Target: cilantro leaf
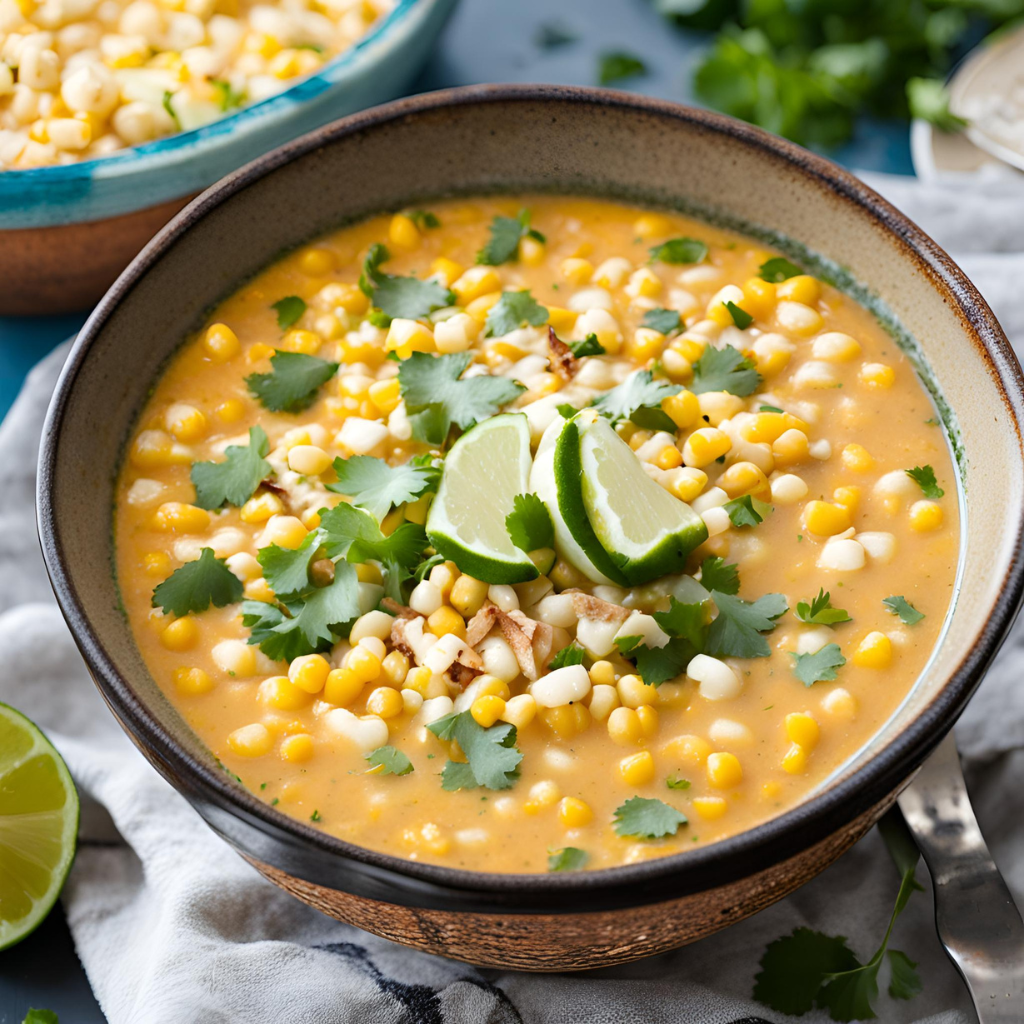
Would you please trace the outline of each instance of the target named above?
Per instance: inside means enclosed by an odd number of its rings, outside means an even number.
[[[153,607],[161,607],[164,612],[178,616],[205,611],[211,604],[217,607],[223,607],[240,600],[243,592],[242,582],[227,566],[225,560],[216,557],[212,548],[203,547],[198,559],[185,563],[154,589],[152,600]]]
[[[688,640],[681,638],[673,638],[662,648],[651,648],[644,645],[634,645],[628,652],[629,657],[635,660],[637,671],[644,683],[655,687],[682,674],[686,666],[690,662],[697,652]]]
[[[906,84],[906,93],[911,116],[927,121],[943,132],[947,133],[961,131],[969,122],[951,112],[949,104],[949,90],[942,78],[911,77]]]
[[[783,257],[773,257],[761,264],[759,268],[759,276],[765,281],[777,284],[795,276],[799,276],[804,273],[802,269]]]
[[[242,106],[246,102],[247,96],[245,89],[235,90],[229,81],[225,79],[210,79],[210,85],[215,89],[220,108],[225,113]]]
[[[174,96],[174,92],[170,90],[164,90],[162,97],[162,106],[172,120],[177,131],[182,131],[183,127],[180,118],[173,105]]]
[[[710,625],[705,652],[716,657],[732,656],[742,658],[767,657],[771,654],[767,640],[760,634],[773,630],[777,624],[776,620],[789,609],[785,596],[781,594],[767,594],[752,603],[716,590],[711,595],[719,613]]]
[[[48,1009],[43,1009],[29,1008],[21,1024],[59,1024],[58,1014]]]
[[[689,780],[676,776],[670,776],[666,778],[666,785],[669,790],[687,790],[690,788],[691,784]]]
[[[500,723],[485,729],[474,720],[469,711],[446,715],[426,727],[440,739],[457,742],[467,759],[465,764],[450,761],[446,764],[442,778],[442,789],[451,790],[481,786],[494,790],[510,788],[518,778],[522,755],[516,746],[516,727],[508,723]]]
[[[662,612],[654,612],[653,617],[663,631],[671,637],[681,638],[689,641],[697,652],[703,650],[708,628],[705,606],[701,603],[681,603],[672,595],[669,610]]]
[[[439,228],[441,225],[441,221],[433,212],[420,209],[408,211],[407,215],[420,230],[427,230]]]
[[[877,978],[880,962],[861,965],[858,961],[854,967],[826,976],[828,980],[821,986],[816,999],[818,1006],[827,1009],[832,1020],[847,1022],[876,1018],[873,1004],[878,995]]]
[[[535,493],[515,495],[513,502],[513,511],[506,516],[505,525],[514,545],[527,553],[542,548],[551,548],[554,544],[554,529],[547,507]]]
[[[569,347],[574,357],[579,358],[587,356],[593,356],[605,354],[606,350],[599,342],[596,334],[590,333],[583,340],[568,342]]]
[[[226,503],[238,507],[244,505],[252,496],[263,480],[271,474],[271,467],[265,458],[270,448],[268,438],[261,427],[256,426],[249,428],[249,444],[245,446],[231,445],[225,449],[225,462],[196,462],[191,466],[191,479],[196,491],[195,505],[210,510],[219,508]]]
[[[614,815],[616,835],[652,839],[675,834],[680,826],[687,824],[687,818],[681,812],[659,800],[634,796],[626,801],[615,810]]]
[[[819,625],[832,625],[853,620],[845,610],[833,608],[830,602],[830,593],[820,588],[818,594],[809,604],[803,601],[797,603],[795,615],[802,622]]]
[[[632,635],[621,637],[615,637],[614,642],[616,646],[623,655],[627,654],[638,648],[642,641],[642,637],[637,635]]]
[[[723,558],[714,556],[704,559],[701,565],[701,585],[710,592],[715,590],[730,595],[736,595],[739,590],[739,583],[738,566],[734,564],[726,564]]]
[[[790,652],[794,660],[793,670],[797,677],[808,687],[819,681],[834,681],[837,677],[837,670],[845,665],[846,661],[838,644],[830,643],[814,653],[801,654]]]
[[[511,402],[525,389],[522,385],[503,377],[483,375],[460,380],[461,375],[473,360],[473,353],[465,352],[436,356],[415,352],[401,364],[399,375],[402,396],[413,426],[413,437],[434,444],[444,444],[453,423],[463,431],[494,414]]]
[[[688,388],[696,394],[709,392],[728,392],[740,397],[748,396],[756,391],[761,382],[761,377],[755,368],[753,362],[731,346],[727,345],[720,349],[708,345],[693,366],[693,380]]]
[[[416,500],[423,495],[437,490],[442,470],[431,463],[421,464],[411,461],[399,466],[392,466],[383,459],[365,455],[357,455],[346,459],[338,458],[334,460],[334,469],[338,478],[337,482],[326,485],[328,490],[349,497],[354,505],[364,508],[378,520],[382,520],[393,507]]]
[[[674,433],[677,429],[675,423],[661,407],[661,402],[666,398],[679,393],[682,389],[680,385],[654,380],[651,370],[640,370],[631,374],[618,386],[596,397],[591,404],[600,414],[609,418],[613,424],[621,420],[628,420],[645,429],[664,430]]]
[[[812,1010],[823,979],[827,975],[854,968],[859,963],[842,936],[834,937],[800,926],[789,935],[778,939],[769,944],[760,962],[761,969],[755,979],[753,999],[781,1013],[799,1016]]]
[[[891,997],[897,999],[910,1000],[922,992],[923,986],[921,979],[915,968],[918,965],[900,950],[888,950],[887,954],[890,961],[891,975],[888,990]]]
[[[529,226],[531,217],[529,209],[521,209],[516,218],[496,216],[491,223],[489,240],[477,254],[475,262],[479,265],[498,265],[515,260],[518,256],[520,239],[528,236],[542,243],[546,241],[543,235]]]
[[[556,409],[563,419],[569,419],[576,413],[577,409],[569,403],[562,403],[556,406]]]
[[[772,506],[748,494],[729,501],[723,506],[728,513],[732,525],[738,528],[755,526],[760,524],[772,510]]]
[[[603,52],[599,57],[598,76],[599,84],[603,86],[632,77],[647,74],[647,67],[642,60],[634,55],[624,51]]]
[[[300,297],[292,295],[283,298],[272,304],[271,308],[276,311],[279,329],[285,330],[292,326],[300,319],[307,309],[307,303]]]
[[[642,326],[657,331],[662,334],[667,335],[681,327],[681,318],[678,311],[664,308],[655,308],[647,311],[642,320]]]
[[[890,596],[882,601],[883,605],[893,614],[898,615],[902,622],[909,625],[915,624],[923,619],[925,615],[917,610],[902,596]]]
[[[749,327],[754,321],[754,317],[731,300],[725,302],[726,308],[730,314],[736,327],[743,330]]]
[[[400,318],[417,320],[425,318],[433,311],[453,304],[454,296],[450,290],[434,281],[419,279],[413,276],[402,276],[386,274],[379,267],[391,257],[388,248],[376,242],[370,249],[364,261],[362,274],[359,283],[360,288],[370,299],[373,306],[380,310],[385,320]],[[380,326],[388,326],[381,321]]]
[[[516,291],[504,291],[499,301],[488,311],[485,323],[484,337],[497,337],[505,335],[525,325],[540,326],[548,322],[548,309],[535,301],[527,289]]]
[[[709,251],[707,244],[700,240],[690,237],[680,237],[662,243],[649,249],[650,260],[676,265],[701,263],[706,259]]]
[[[370,513],[351,505],[343,503],[330,510],[322,510],[319,529],[327,556],[332,559],[344,558],[349,562],[360,563],[373,560],[385,563],[395,563],[407,569],[417,565],[427,542],[425,531],[421,525],[407,522],[400,525],[388,536],[384,535],[377,520]]]
[[[371,765],[369,771],[380,767],[380,770],[372,773],[379,775],[393,775],[402,776],[413,772],[414,768],[408,756],[393,746],[385,745],[365,754],[364,757]]]
[[[553,671],[563,667],[582,664],[584,657],[584,650],[579,644],[574,641],[560,650],[548,664],[548,670]]]
[[[908,476],[917,483],[926,498],[936,500],[944,496],[944,490],[938,486],[934,470],[929,464],[922,467],[915,467],[905,471]]]
[[[278,351],[271,358],[272,373],[254,374],[246,377],[245,381],[251,393],[270,411],[295,413],[307,408],[314,401],[318,389],[338,371],[339,363],[329,362],[307,354]]]
[[[589,854],[584,850],[573,847],[565,847],[565,848],[549,851],[548,870],[552,872],[569,871],[577,871],[584,868],[589,859]]]
[[[323,533],[318,529],[308,533],[298,548],[290,549],[273,544],[262,547],[257,552],[257,559],[264,571],[264,576],[278,600],[285,601],[300,595],[311,586],[309,575],[310,565],[323,540]]]

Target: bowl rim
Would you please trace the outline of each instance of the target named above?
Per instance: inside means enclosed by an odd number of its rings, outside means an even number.
[[[316,130],[253,161],[205,191],[161,230],[114,283],[84,325],[64,366],[48,410],[40,450],[37,483],[37,520],[44,559],[57,600],[103,697],[132,737],[179,787],[187,780],[190,797],[253,826],[270,840],[336,857],[338,866],[394,886],[389,902],[494,913],[511,908],[522,914],[579,911],[578,895],[587,892],[587,910],[655,903],[725,885],[792,857],[841,829],[901,787],[952,726],[980,682],[1014,620],[1024,597],[1024,509],[1014,510],[1013,557],[984,626],[941,690],[905,728],[847,777],[799,805],[752,828],[709,845],[637,863],[577,873],[523,874],[480,872],[411,861],[340,840],[280,812],[185,753],[119,675],[94,630],[66,566],[51,492],[62,424],[72,387],[90,348],[121,301],[195,221],[282,166],[346,137],[440,110],[494,104],[577,104],[630,111],[727,137],[780,162],[854,206],[903,244],[908,259],[948,294],[979,356],[988,363],[1019,444],[1024,451],[1024,376],[998,321],[974,285],[933,240],[868,186],[834,163],[761,129],[723,115],[667,101],[605,89],[567,86],[506,84],[467,86],[405,98],[355,114]]]

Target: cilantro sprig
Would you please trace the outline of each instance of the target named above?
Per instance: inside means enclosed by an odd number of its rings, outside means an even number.
[[[491,223],[489,240],[477,254],[475,262],[479,265],[498,265],[517,260],[521,239],[529,237],[541,243],[547,242],[545,236],[540,232],[530,227],[531,215],[529,209],[521,209],[515,218],[496,216]]]
[[[846,661],[837,643],[829,643],[816,652],[802,654],[791,652],[794,674],[807,688],[820,681],[834,681],[837,677],[837,670],[845,665]]]
[[[307,408],[315,399],[318,389],[338,371],[339,363],[329,362],[308,354],[278,351],[270,359],[272,369],[270,373],[252,374],[244,380],[251,392],[269,411],[295,413]]]
[[[517,781],[522,754],[516,746],[516,727],[508,723],[499,723],[487,728],[480,726],[473,718],[469,711],[447,715],[426,726],[428,730],[444,741],[456,741],[466,758],[465,762],[448,761],[442,773],[442,788],[447,791],[480,787],[496,790],[508,789]]]
[[[499,300],[487,313],[484,332],[485,337],[500,337],[527,325],[540,326],[548,322],[549,314],[547,308],[535,301],[528,289],[514,291],[504,291]]]
[[[657,799],[634,796],[623,803],[614,812],[614,827],[617,835],[637,838],[654,839],[676,834],[680,826],[687,824],[688,818],[675,808]]]
[[[374,320],[381,326],[387,326],[392,318],[423,319],[435,310],[454,304],[454,295],[450,290],[434,281],[384,273],[379,267],[390,259],[389,249],[382,244],[376,243],[371,246],[364,262],[358,286],[369,298],[373,306],[382,314]]]
[[[836,624],[853,621],[847,611],[832,607],[829,593],[820,588],[817,596],[809,602],[803,601],[798,602],[795,612],[796,617],[801,621],[810,624],[831,626]]]
[[[364,754],[364,758],[369,762],[370,767],[367,771],[374,774],[403,776],[414,772],[414,767],[407,755],[393,746],[386,745]]]
[[[938,485],[933,467],[929,465],[922,466],[916,466],[905,471],[908,476],[917,483],[925,497],[932,500],[936,500],[944,496],[945,491]]]
[[[271,308],[276,311],[278,325],[281,330],[286,330],[295,324],[303,315],[307,308],[306,302],[299,296],[291,295],[283,298],[272,304]]]
[[[700,583],[708,592],[716,590],[729,595],[736,595],[739,590],[739,583],[738,566],[734,564],[727,564],[722,557],[712,556],[704,559],[700,568],[701,574]]]
[[[152,597],[152,607],[160,607],[164,612],[178,616],[205,611],[211,606],[222,607],[241,600],[243,593],[243,585],[240,579],[228,568],[224,559],[217,558],[212,548],[203,547],[198,559],[185,563],[155,588]]]
[[[897,615],[904,624],[913,625],[925,618],[925,614],[920,612],[901,595],[896,595],[883,599],[882,603],[892,614]]]
[[[513,511],[506,516],[505,522],[506,528],[514,545],[527,553],[543,548],[551,548],[554,544],[554,528],[546,505],[535,493],[515,495],[513,502]]]
[[[265,457],[269,452],[269,442],[266,434],[260,426],[249,428],[249,442],[248,446],[230,445],[225,450],[225,460],[221,462],[201,462],[193,463],[190,476],[196,492],[195,505],[208,510],[216,509],[226,504],[240,507],[251,498],[262,481],[271,474],[271,468]]]
[[[681,237],[668,240],[649,249],[650,260],[676,265],[701,263],[706,259],[709,251],[707,244],[700,240],[690,237]]]
[[[761,383],[761,378],[752,361],[729,344],[719,349],[708,345],[693,366],[693,379],[688,388],[696,394],[711,392],[728,392],[739,397],[746,397],[755,392]]]
[[[770,647],[763,634],[771,631],[777,626],[777,621],[788,609],[788,604],[784,595],[774,593],[765,595],[753,602],[747,602],[738,597],[715,590],[711,595],[719,614],[710,625],[705,653],[717,657],[737,657],[742,658],[769,657]]]
[[[383,459],[358,454],[347,459],[337,458],[333,463],[338,482],[326,484],[328,490],[349,497],[354,505],[364,508],[378,520],[383,519],[392,508],[417,499],[436,490],[440,480],[441,470],[428,455],[424,460],[414,459],[402,465],[392,466]]]
[[[630,420],[641,428],[673,432],[677,429],[675,423],[661,407],[662,400],[681,392],[682,386],[655,379],[651,370],[640,370],[631,374],[618,386],[596,397],[591,404],[600,414],[609,418],[613,424],[621,420]]]

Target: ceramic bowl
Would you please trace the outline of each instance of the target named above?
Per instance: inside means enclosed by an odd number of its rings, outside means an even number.
[[[758,129],[718,115],[615,92],[571,88],[494,86],[470,88],[405,100],[343,120],[262,158],[202,195],[157,236],[112,288],[80,334],[54,396],[45,430],[38,477],[38,516],[45,558],[59,602],[106,702],[148,758],[191,802],[212,827],[271,880],[330,914],[413,947],[481,964],[543,971],[605,966],[682,945],[752,914],[805,882],[864,834],[954,723],[1007,632],[1022,598],[1024,501],[1021,370],[987,304],[948,256],[908,220],[843,169]],[[210,308],[283,250],[351,220],[444,196],[512,190],[592,194],[680,210],[743,231],[783,250],[870,307],[911,356],[940,408],[957,459],[963,538],[956,597],[940,645],[909,697],[871,743],[797,808],[727,840],[661,859],[579,874],[509,875],[472,872],[420,863],[353,846],[282,814],[239,786],[216,762],[154,685],[134,645],[112,579],[111,509],[115,474],[131,427],[165,361]]]
[[[456,0],[397,0],[394,9],[348,50],[281,93],[203,127],[170,136],[96,160],[22,171],[0,172],[0,315],[66,312],[91,306],[155,232],[200,191],[257,156],[337,117],[400,96],[420,70]]]

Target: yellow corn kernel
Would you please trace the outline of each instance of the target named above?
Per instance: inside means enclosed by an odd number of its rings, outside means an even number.
[[[589,727],[591,720],[588,708],[582,704],[575,704],[554,708],[544,708],[539,711],[539,717],[558,737],[564,740],[569,740],[583,732]]]
[[[360,645],[351,650],[345,662],[345,670],[351,673],[364,684],[377,680],[381,674],[382,660],[371,650],[364,646]]]
[[[143,563],[144,571],[149,575],[165,577],[170,569],[170,557],[164,552],[147,552],[143,558]]]
[[[548,323],[557,332],[567,331],[572,329],[579,315],[577,311],[572,310],[561,307],[552,306],[548,308],[549,318]]]
[[[883,363],[864,363],[861,368],[859,374],[860,381],[867,386],[874,389],[886,389],[891,388],[895,380],[895,370],[890,366]]]
[[[525,265],[533,267],[539,266],[543,262],[546,252],[546,246],[538,240],[528,236],[521,239],[519,246],[519,258]]]
[[[348,706],[361,694],[365,684],[364,680],[347,668],[330,670],[326,681],[323,693],[323,698],[326,702],[340,706]]]
[[[759,347],[757,341],[751,351],[756,368],[762,377],[769,377],[779,373],[787,366],[792,356],[792,351],[780,346],[763,346]]]
[[[639,429],[632,432],[629,436],[627,442],[632,450],[636,451],[649,440],[653,435],[652,431],[644,429]]]
[[[218,323],[210,326],[204,334],[202,345],[208,355],[216,362],[223,363],[237,356],[242,348],[238,338],[231,328],[224,324]]]
[[[400,693],[397,689],[387,686],[381,686],[372,690],[367,698],[366,705],[366,713],[376,715],[383,719],[393,718],[402,713],[404,709],[404,702]]]
[[[688,436],[683,447],[683,461],[686,466],[700,468],[709,465],[718,458],[728,453],[732,446],[731,440],[727,434],[717,428],[705,427],[695,431]]]
[[[879,631],[872,631],[864,637],[853,654],[853,661],[856,666],[879,670],[888,668],[891,664],[893,655],[891,641],[887,635]]]
[[[269,583],[262,576],[246,582],[244,590],[244,595],[247,599],[262,601],[269,603],[273,603],[275,599],[275,594]]]
[[[400,400],[400,381],[396,377],[383,381],[377,381],[369,387],[369,397],[381,415],[386,417],[396,408]]]
[[[610,737],[615,744],[622,746],[627,746],[640,743],[644,737],[644,731],[639,717],[636,710],[620,706],[614,709],[609,716],[607,722],[607,729]]]
[[[234,423],[239,421],[245,415],[245,403],[238,399],[229,399],[217,405],[215,412],[219,419],[225,423]]]
[[[797,743],[792,743],[783,758],[781,764],[782,769],[790,774],[801,774],[806,770],[808,757],[808,753],[806,749]]]
[[[594,270],[592,263],[588,259],[578,258],[569,258],[562,261],[560,269],[562,276],[571,283],[575,285],[581,285],[587,283],[591,280]]]
[[[309,532],[297,517],[282,515],[275,515],[268,520],[261,539],[261,547],[271,543],[290,550],[296,550],[301,544]]]
[[[797,275],[782,282],[776,286],[777,299],[797,302],[807,305],[817,302],[821,295],[821,286],[817,279],[809,275]]]
[[[806,460],[809,456],[809,441],[806,433],[797,429],[792,429],[786,431],[772,443],[772,455],[778,465],[783,466],[793,465]]]
[[[266,679],[260,684],[257,693],[257,699],[262,703],[279,710],[291,711],[298,710],[308,705],[312,698],[310,694],[296,686],[285,676],[274,676]]]
[[[691,734],[684,734],[674,738],[666,743],[662,749],[668,755],[678,760],[695,765],[704,765],[711,751],[711,745],[704,738]]]
[[[656,273],[648,267],[642,267],[634,272],[630,278],[627,292],[635,297],[652,298],[660,294],[663,287],[663,283]]]
[[[246,352],[246,359],[249,364],[255,364],[270,359],[274,355],[276,350],[271,346],[260,341],[249,346]]]
[[[642,327],[636,329],[632,337],[626,340],[624,349],[627,356],[637,362],[645,363],[659,355],[665,343],[665,336],[659,332],[650,328]]]
[[[461,615],[452,607],[442,606],[429,616],[426,623],[428,631],[438,637],[451,633],[464,639],[466,635],[465,623]]]
[[[192,443],[198,441],[205,435],[207,427],[207,420],[203,413],[193,406],[182,403],[176,403],[169,408],[165,416],[165,425],[169,432],[178,440],[184,443]]]
[[[653,464],[659,468],[666,471],[680,467],[682,464],[682,454],[676,445],[667,445],[655,458]]]
[[[162,645],[169,650],[176,651],[185,651],[193,648],[199,639],[199,628],[195,620],[190,615],[172,621],[162,632],[160,638]]]
[[[593,812],[589,804],[579,798],[571,797],[565,797],[559,802],[558,811],[558,816],[562,825],[569,829],[584,827],[593,820]]]
[[[203,669],[194,667],[183,667],[175,670],[173,678],[176,689],[182,694],[193,696],[204,694],[212,690],[215,684],[212,678]]]
[[[210,524],[210,515],[206,510],[187,503],[177,502],[167,502],[160,505],[153,516],[152,524],[154,529],[179,533],[197,533],[206,530]]]
[[[401,688],[405,681],[409,671],[409,659],[405,654],[395,649],[386,655],[381,664],[381,678],[388,682],[392,687]]]
[[[471,704],[470,711],[473,718],[482,728],[488,728],[498,721],[505,712],[506,701],[497,695],[485,695],[479,697]]]
[[[653,781],[655,773],[655,766],[653,757],[650,751],[644,750],[626,757],[619,762],[618,768],[620,776],[626,784],[635,787],[640,787]]]
[[[557,374],[545,372],[537,375],[533,380],[529,394],[537,397],[541,397],[558,392],[562,387],[564,382]]]
[[[726,799],[722,797],[711,796],[695,797],[691,804],[695,812],[704,820],[718,820],[726,813],[728,806]]]
[[[276,494],[269,492],[263,492],[247,500],[240,510],[240,517],[243,522],[251,525],[266,522],[272,516],[283,512],[283,504]]]
[[[916,502],[911,506],[909,514],[909,526],[916,532],[928,532],[939,528],[943,522],[943,509],[937,502],[926,500],[921,500]]]
[[[476,319],[481,323],[485,323],[488,312],[500,301],[502,293],[499,290],[482,295],[468,303],[465,308],[467,313]]]
[[[761,793],[762,797],[768,800],[775,800],[780,796],[782,788],[780,783],[775,780],[771,780],[764,783],[761,788]]]
[[[868,450],[858,443],[851,443],[844,447],[841,454],[841,460],[844,467],[852,471],[862,473],[870,471],[876,463]]]
[[[744,297],[743,302],[743,307],[758,320],[765,321],[769,319],[776,303],[776,285],[757,277],[746,280],[742,287]]]
[[[319,334],[312,331],[300,329],[294,329],[286,332],[281,343],[281,348],[286,351],[304,354],[315,354],[321,346],[323,341]]]
[[[328,275],[335,267],[335,256],[330,250],[316,247],[309,247],[302,252],[298,259],[299,268],[305,275],[314,277]]]
[[[280,755],[283,760],[293,763],[304,763],[313,757],[315,746],[313,737],[306,733],[297,733],[285,738],[280,745]]]
[[[304,476],[319,476],[331,467],[333,461],[326,451],[315,445],[296,445],[289,449],[288,456],[288,464],[290,469]]]
[[[343,309],[347,312],[356,315],[361,315],[369,309],[369,297],[355,284],[337,284],[336,289],[336,294],[332,299],[332,304]]]
[[[273,746],[273,736],[266,726],[259,723],[254,723],[237,729],[230,733],[227,738],[228,745],[236,755],[255,758],[267,755]]]
[[[671,348],[691,364],[699,360],[707,346],[707,339],[699,335],[684,334],[673,340]]]
[[[614,686],[616,682],[614,667],[612,663],[606,660],[600,660],[593,663],[589,671],[590,678],[593,685],[607,685]]]
[[[291,683],[309,694],[317,694],[323,690],[331,669],[330,665],[326,658],[319,654],[311,654],[298,657],[293,660],[289,667],[288,677]]]
[[[786,737],[793,743],[797,744],[809,751],[814,749],[820,738],[820,728],[813,716],[806,712],[800,712],[787,714],[784,721],[784,725]]]
[[[487,584],[463,573],[454,582],[450,597],[451,604],[460,614],[468,618],[476,614],[482,606],[486,599],[489,588]]]
[[[661,364],[667,376],[675,383],[688,383],[693,378],[693,370],[691,362],[681,355],[671,344],[661,353]]]
[[[657,710],[653,707],[649,705],[642,705],[636,709],[636,713],[641,729],[643,736],[647,738],[653,737],[657,731],[659,723],[659,718]]]
[[[790,430],[796,430],[806,434],[809,428],[806,422],[788,413],[762,412],[756,415],[743,429],[741,433],[744,440],[754,443],[772,443]]]
[[[161,468],[172,465],[185,464],[193,460],[191,453],[185,446],[175,445],[169,435],[162,430],[148,429],[140,433],[133,444],[131,452],[131,462],[136,466],[143,469]]]
[[[861,496],[861,488],[855,486],[849,485],[836,488],[833,493],[833,499],[835,503],[848,509],[851,513],[855,512],[860,502]]]
[[[371,583],[379,585],[383,583],[383,576],[380,567],[372,563],[357,563],[355,568],[358,581],[362,583]]]
[[[497,677],[484,674],[477,677],[475,681],[478,688],[478,696],[496,696],[507,702],[510,698],[510,691],[507,683]]]
[[[736,756],[727,752],[716,752],[708,755],[706,766],[707,777],[710,784],[717,788],[723,789],[735,787],[742,781],[743,775],[741,764]]]
[[[439,278],[446,287],[451,287],[452,283],[460,277],[464,269],[461,265],[454,261],[445,257],[439,257],[432,261],[430,268],[431,275]]]
[[[726,491],[730,498],[734,498],[749,494],[762,497],[770,497],[770,486],[766,476],[759,467],[749,462],[737,462],[730,466],[716,481],[716,485]]]
[[[669,491],[682,501],[690,502],[698,496],[704,489],[708,481],[708,477],[703,471],[690,467],[680,467],[679,471],[674,474],[669,486]]]
[[[501,280],[498,274],[491,266],[475,266],[468,269],[451,284],[451,290],[455,293],[458,304],[464,307],[477,298],[493,293],[498,293],[500,298]]]
[[[819,536],[830,537],[848,530],[852,524],[849,510],[845,507],[818,500],[812,500],[805,505],[803,513],[803,523],[806,530]]]
[[[415,320],[397,318],[391,321],[385,343],[385,350],[390,351],[395,351],[400,359],[407,359],[414,352],[433,352],[436,348],[433,333],[427,327]]]
[[[397,214],[392,217],[389,227],[389,238],[392,243],[403,248],[410,249],[415,248],[420,243],[420,233],[413,220],[404,214]]]
[[[673,222],[667,216],[655,213],[646,213],[638,217],[633,226],[633,234],[637,237],[644,239],[667,235],[673,232],[674,228]]]

